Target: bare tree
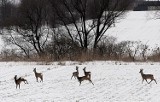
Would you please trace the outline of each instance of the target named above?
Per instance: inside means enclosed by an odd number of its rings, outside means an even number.
[[[115,52],[115,58],[116,56],[117,60],[121,59],[125,56],[126,56],[127,42],[125,41],[121,41],[123,42],[119,42],[119,43],[115,45],[115,49],[114,54]]]
[[[8,36],[9,40],[13,42],[12,43],[16,45],[21,49],[22,49],[27,56],[28,56],[29,52],[27,51],[35,51],[40,57],[44,55],[45,54],[44,47],[45,47],[49,37],[49,29],[47,25],[48,25],[49,10],[49,5],[47,1],[48,0],[21,0],[21,4],[19,5],[16,18],[14,18],[15,21],[12,27],[12,25],[7,29],[11,31],[10,32]]]
[[[64,26],[69,35],[69,36],[72,41],[78,41],[82,48],[87,49],[88,47],[89,46],[93,44],[93,48],[96,48],[99,42],[104,35],[107,30],[112,27],[113,24],[115,23],[116,19],[122,16],[130,5],[132,4],[133,0],[50,0],[50,3],[51,1],[53,11],[56,13],[59,19],[60,24]]]
[[[138,54],[140,54],[139,50],[140,52],[140,48],[141,42],[139,41],[127,41],[127,47],[126,52],[128,55],[132,60],[133,61],[135,61]]]
[[[117,40],[115,37],[111,36],[104,36],[100,42],[99,43],[97,47],[98,51],[98,53],[101,57],[105,57],[103,56],[106,55],[106,57],[110,58],[114,56],[115,52],[116,45],[115,47],[116,43],[116,39]]]
[[[80,47],[79,48],[79,44],[75,42],[72,42],[71,39],[70,39],[67,37],[61,35],[60,32],[58,34],[54,34],[54,38],[53,36],[52,42],[49,43],[46,47],[46,51],[47,53],[52,55],[53,56],[55,60],[60,60],[65,58],[70,60],[74,60],[72,59],[76,56],[78,56]]]
[[[140,47],[142,57],[145,62],[147,59],[147,53],[149,49],[148,50],[149,46],[146,44],[141,44]]]

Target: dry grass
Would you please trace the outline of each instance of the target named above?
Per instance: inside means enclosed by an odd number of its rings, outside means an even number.
[[[24,56],[15,54],[11,54],[7,56],[2,54],[0,56],[0,61],[27,61],[40,62],[40,64],[50,65],[51,63],[51,62],[55,61],[59,61],[59,65],[64,65],[66,64],[62,62],[65,61],[78,61],[84,63],[82,62],[91,61],[97,60],[104,61],[108,61],[106,60],[114,61],[118,61],[133,62],[133,60],[127,56],[122,56],[118,58],[112,55],[113,56],[109,56],[105,54],[101,55],[103,54],[95,53],[94,51],[94,53],[91,51],[87,51],[89,52],[84,52],[78,53],[75,55],[71,55],[71,57],[65,56],[62,57],[58,59],[55,59],[53,55],[52,56],[52,57],[48,55],[46,55],[42,57],[40,57],[37,55],[36,54],[30,55],[30,58],[28,58]],[[160,54],[156,55],[154,55],[148,56],[148,57],[147,61],[151,61],[155,62],[160,61]],[[142,59],[141,60],[137,60],[135,61],[141,62],[144,60]]]

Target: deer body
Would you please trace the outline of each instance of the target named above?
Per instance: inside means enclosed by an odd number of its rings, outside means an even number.
[[[90,72],[86,72],[86,67],[82,70],[84,71],[84,75],[90,78],[91,78],[91,72],[89,71]]]
[[[78,85],[81,85],[81,82],[85,80],[87,80],[93,84],[94,85],[91,79],[89,78],[91,77],[83,76],[81,77],[77,76],[77,78],[80,84]]]
[[[17,79],[17,75],[15,75],[14,80],[15,80],[16,88],[17,89],[18,85],[20,90],[20,85],[22,81],[26,84],[28,84],[27,80],[21,77]]]
[[[35,74],[35,76],[38,83],[38,78],[42,79],[41,80],[40,82],[43,82],[43,74],[42,73],[38,73],[37,74],[36,69],[35,67],[33,71]]]
[[[141,68],[139,73],[141,73],[142,79],[142,84],[145,79],[148,84],[149,84],[154,80],[156,84],[157,84],[156,80],[155,80],[153,75],[151,74],[144,74],[143,72],[143,68],[142,70]],[[148,79],[152,80],[148,83],[147,79]]]
[[[76,72],[73,72],[72,75],[71,80],[72,78],[73,77],[76,79],[77,76],[79,75],[78,66],[76,66]]]

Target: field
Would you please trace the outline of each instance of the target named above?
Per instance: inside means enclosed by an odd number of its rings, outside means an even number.
[[[153,62],[139,63],[116,62],[106,61],[94,61],[92,62],[87,62],[83,63],[79,62],[56,62],[47,64],[39,62],[0,62],[0,102],[160,102],[160,63]],[[153,19],[153,12],[130,12],[122,19],[115,24],[115,26],[107,31],[106,35],[116,36],[117,41],[131,40],[132,41],[141,41],[145,44],[147,44],[151,47],[159,46],[160,42],[160,33],[159,35],[160,27],[160,19]],[[85,66],[87,71],[91,71],[91,78],[94,84],[93,85],[87,81],[82,82],[81,86],[79,86],[79,82],[74,77],[71,81],[72,72],[76,71],[75,70],[76,66],[79,66],[80,76],[84,76],[83,69]],[[156,80],[158,84],[155,84],[155,82],[148,84],[144,81],[143,85],[141,76],[139,72],[142,67],[145,73],[150,73],[154,75]],[[21,76],[28,80],[29,84],[21,83],[21,89],[17,89],[14,80],[15,75]],[[34,68],[37,68],[37,72],[42,72],[44,76],[44,83],[36,82],[36,80],[33,71]],[[0,51],[6,47],[0,39]]]
[[[91,62],[87,62],[83,63],[77,62],[65,62],[57,63],[59,62],[50,63],[48,66],[43,63],[27,62],[0,62],[0,96],[1,102],[77,102],[134,102],[160,102],[160,96],[159,98],[160,90],[159,84],[160,82],[160,63],[150,63],[152,62],[144,63],[136,63],[116,62],[96,61]],[[85,66],[87,71],[91,71],[92,75],[91,78],[94,84],[93,85],[87,81],[82,82],[81,87],[76,79],[71,79],[72,74],[75,70],[76,66],[79,66],[80,76],[84,75],[82,70]],[[139,71],[142,67],[145,73],[150,73],[154,75],[156,80],[158,84],[155,84],[154,80],[150,85],[145,82],[142,85],[142,79]],[[22,76],[28,80],[29,84],[21,83],[21,89],[16,89],[13,77],[15,75]],[[44,83],[37,83],[33,72],[33,68],[37,68],[37,72],[42,72],[44,76]]]

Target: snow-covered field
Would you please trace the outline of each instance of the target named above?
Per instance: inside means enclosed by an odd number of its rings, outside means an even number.
[[[63,62],[59,64],[55,62],[46,66],[44,63],[24,62],[0,62],[0,102],[77,102],[134,102],[160,102],[160,96],[159,98],[160,90],[160,63],[150,63],[152,62],[144,63],[130,63],[122,62],[114,63],[116,62],[96,61],[91,62],[87,62],[83,63],[77,62]],[[94,86],[87,81],[82,82],[81,87],[76,79],[71,79],[72,74],[75,70],[76,66],[79,66],[80,76],[84,75],[82,70],[85,66],[87,71],[91,71],[92,75],[92,79]],[[149,73],[154,74],[156,80],[158,84],[155,84],[155,81],[148,85],[145,81],[142,85],[142,79],[139,71],[142,67],[145,73]],[[16,89],[13,77],[15,75],[22,76],[28,80],[29,84],[21,83],[21,89]],[[36,82],[33,70],[36,66],[38,72],[42,72],[44,76],[44,83]]]

